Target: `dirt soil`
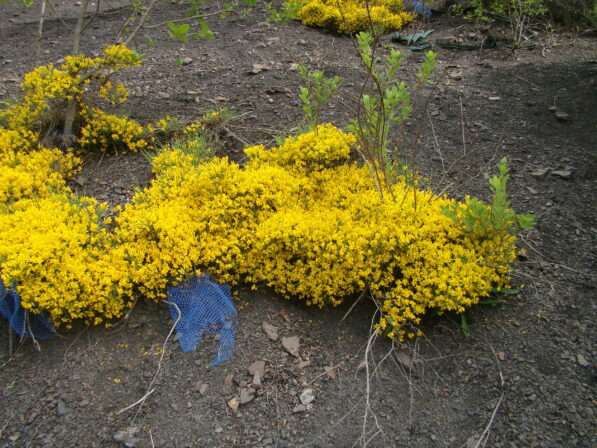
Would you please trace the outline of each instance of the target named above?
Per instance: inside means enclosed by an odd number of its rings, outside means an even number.
[[[597,369],[595,278],[595,215],[597,48],[594,38],[538,31],[524,50],[512,50],[499,25],[487,31],[496,38],[497,47],[476,51],[442,49],[436,40],[454,35],[469,40],[480,33],[472,24],[443,16],[411,25],[410,31],[436,29],[428,39],[439,54],[438,88],[418,91],[414,116],[396,137],[403,154],[415,154],[417,168],[427,175],[437,190],[488,198],[487,179],[502,156],[511,160],[510,192],[515,210],[536,213],[538,226],[519,240],[528,253],[517,264],[513,283],[521,291],[497,306],[479,306],[466,314],[471,335],[465,338],[458,316],[430,316],[423,325],[424,336],[401,344],[379,339],[368,345],[374,307],[364,299],[343,319],[356,298],[350,298],[340,308],[322,311],[280,298],[266,290],[238,289],[239,324],[233,358],[212,368],[213,342],[205,338],[193,353],[183,353],[174,337],[167,340],[172,324],[165,305],[138,301],[129,317],[109,328],[79,327],[41,345],[39,352],[30,341],[16,342],[13,357],[9,357],[8,325],[0,321],[0,446],[29,447],[399,447],[596,447]],[[343,78],[342,90],[325,109],[324,118],[342,126],[351,118],[352,101],[364,78],[352,39],[305,27],[298,23],[272,24],[263,10],[244,16],[209,21],[218,38],[175,43],[167,38],[163,26],[143,30],[131,45],[146,56],[142,66],[121,75],[132,96],[122,111],[145,123],[168,114],[190,120],[207,110],[225,106],[238,114],[223,134],[220,153],[242,161],[242,142],[272,144],[275,136],[288,135],[301,117],[296,66],[299,62]],[[0,6],[0,94],[5,101],[15,97],[22,76],[34,67],[38,10],[23,10],[9,4]],[[148,162],[139,154],[87,157],[77,188],[111,204],[127,203],[135,187],[147,185],[151,178]],[[50,1],[57,14],[46,19],[40,63],[58,62],[68,52],[77,3]],[[83,50],[92,55],[116,37],[125,17],[114,0],[92,23],[84,35]],[[182,16],[184,6],[162,1],[149,24]],[[401,77],[412,85],[420,53],[406,51]],[[261,387],[252,391],[247,368],[256,361],[266,362]],[[282,348],[281,337],[298,336],[300,361]],[[279,340],[271,341],[262,330],[263,321],[275,326]],[[310,388],[315,400],[303,407],[299,396]],[[232,412],[228,400],[254,397]],[[399,47],[384,36],[384,45]]]

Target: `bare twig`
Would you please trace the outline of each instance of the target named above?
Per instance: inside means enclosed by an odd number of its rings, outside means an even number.
[[[512,76],[522,81],[527,83],[532,86],[539,89],[539,86],[530,81],[519,76],[515,74],[511,73],[510,72],[511,76]]]
[[[357,299],[352,305],[342,318],[341,321],[344,321],[349,315],[355,307],[362,299],[364,296],[366,292],[366,290],[363,290],[363,291]]]
[[[155,390],[156,389],[151,389],[138,400],[132,404],[120,410],[115,414],[118,415],[138,405],[143,403]]]
[[[464,117],[463,108],[462,95],[459,96],[460,102],[461,121],[462,137],[463,151],[463,155],[466,155],[466,147],[465,128]]]
[[[115,415],[118,415],[126,411],[131,409],[136,406],[139,406],[132,420],[131,424],[135,424],[134,423],[146,399],[156,390],[151,388],[158,377],[161,370],[162,362],[166,351],[166,347],[169,340],[176,327],[182,316],[181,312],[179,308],[175,303],[169,302],[164,300],[165,303],[174,307],[178,311],[178,316],[171,328],[163,344],[160,358],[158,362],[158,366],[154,375],[147,389],[147,393],[142,397],[134,403],[118,411]]]
[[[40,65],[41,53],[41,44],[43,37],[43,31],[44,25],[45,15],[47,0],[43,0],[40,4],[40,17],[38,27],[38,32],[36,48],[36,65]]]
[[[237,140],[246,147],[251,146],[250,143],[240,137],[226,126],[222,125],[221,127],[227,135]]]
[[[148,7],[146,9],[142,16],[137,23],[135,27],[124,42],[121,42],[126,46],[130,45],[129,44],[134,38],[138,32],[141,28],[148,17],[151,11],[155,6],[158,0],[152,0]]]
[[[371,354],[371,350],[374,343],[378,336],[378,332],[374,328],[374,323],[377,317],[378,312],[375,312],[372,318],[370,329],[370,334],[365,351],[364,365],[366,377],[365,379],[366,383],[365,410],[363,417],[362,430],[360,439],[362,442],[362,448],[366,447],[369,442],[381,432],[381,429],[374,414],[371,409],[370,399],[371,391],[370,381],[371,377],[370,374],[369,357]],[[365,438],[367,434],[367,426],[369,414],[373,416],[378,430],[374,432],[374,434],[366,439]]]
[[[498,357],[493,347],[491,345],[490,347],[496,361],[497,366],[500,379],[500,383],[501,393],[497,403],[493,411],[489,421],[487,425],[477,441],[474,448],[478,448],[486,445],[489,435],[491,427],[495,420],[496,415],[503,400],[505,392],[504,389],[505,383]]]
[[[156,24],[143,26],[143,29],[151,29],[161,27],[168,24],[169,23],[176,23],[185,22],[196,19],[201,19],[205,17],[205,15],[201,14],[200,14],[189,17],[185,17],[185,18],[170,20],[165,22],[163,22]],[[209,8],[205,7],[204,8],[200,8],[201,10],[205,10]],[[220,14],[224,11],[219,11]]]
[[[433,123],[433,120],[430,112],[427,108],[427,112],[431,129],[434,140],[434,145],[437,153],[439,154],[443,172],[446,174],[444,157],[439,144]]]

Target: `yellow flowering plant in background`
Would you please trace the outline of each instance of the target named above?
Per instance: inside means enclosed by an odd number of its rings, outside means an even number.
[[[75,105],[75,133],[86,150],[96,150],[103,151],[125,147],[136,151],[144,146],[140,141],[140,125],[133,121],[111,115],[89,105],[94,94],[112,104],[125,102],[128,95],[126,88],[120,83],[113,84],[109,77],[124,68],[140,65],[140,56],[122,44],[106,47],[100,57],[89,58],[82,55],[66,57],[64,63],[58,68],[51,64],[39,67],[25,75],[24,81],[21,85],[22,97],[18,102],[0,111],[0,126],[13,130],[29,130],[46,139],[59,135],[66,118],[65,113],[71,103]]]
[[[322,27],[344,34],[355,34],[359,32],[369,30],[373,27],[383,32],[398,30],[409,23],[414,19],[414,15],[403,10],[402,0],[303,0],[296,14],[296,18],[301,21],[304,25]]]

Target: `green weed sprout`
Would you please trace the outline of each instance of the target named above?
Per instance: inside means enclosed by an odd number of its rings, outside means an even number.
[[[496,234],[500,236],[516,235],[524,230],[530,230],[535,226],[534,214],[518,214],[510,208],[510,202],[507,198],[507,182],[509,178],[509,171],[506,158],[502,158],[498,166],[498,173],[489,179],[490,189],[492,193],[492,201],[489,206],[476,198],[466,197],[464,204],[453,204],[442,208],[442,213],[450,218],[466,232],[473,234],[481,239],[487,239]]]
[[[305,118],[307,130],[316,130],[318,125],[320,124],[319,119],[322,105],[334,94],[336,93],[341,80],[337,75],[332,78],[326,78],[322,70],[311,71],[305,66],[298,64],[299,75],[304,84],[300,89],[299,97],[303,104],[302,108],[305,114]]]

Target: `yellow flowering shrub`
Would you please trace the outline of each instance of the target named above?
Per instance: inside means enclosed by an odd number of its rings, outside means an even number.
[[[108,151],[118,152],[123,150],[138,151],[148,146],[148,142],[144,139],[145,133],[144,127],[132,120],[104,112],[100,109],[84,107],[82,111],[85,125],[81,128],[78,143],[83,150],[91,150],[98,149],[103,152]]]
[[[268,150],[262,145],[246,148],[245,152],[249,157],[253,164],[273,164],[290,168],[313,171],[332,166],[340,161],[346,161],[350,153],[351,146],[357,142],[354,135],[340,132],[330,124],[325,124],[317,127],[316,131],[289,138],[279,147]]]
[[[111,147],[121,147],[136,150],[147,145],[139,139],[141,126],[136,123],[86,106],[86,98],[92,91],[92,84],[96,86],[98,96],[114,104],[125,101],[129,93],[121,83],[113,84],[108,77],[123,68],[138,65],[140,61],[138,54],[121,44],[105,48],[101,57],[89,58],[82,55],[65,57],[65,62],[58,69],[52,64],[36,68],[25,76],[21,88],[23,95],[19,101],[4,110],[0,110],[0,125],[15,131],[29,130],[44,134],[51,134],[64,120],[64,114],[68,103],[74,101],[78,112],[78,126],[84,133],[82,143],[87,150],[97,143],[101,151]]]
[[[99,215],[107,206],[98,206],[92,198],[77,198],[72,195],[60,194],[51,194],[45,198],[28,199],[20,201],[13,206],[11,212],[0,214],[0,258],[2,262],[2,279],[6,285],[16,284],[24,308],[34,312],[46,311],[57,326],[80,318],[96,324],[104,320],[119,317],[130,302],[132,291],[124,260],[113,257],[108,245],[109,238]]]
[[[403,337],[405,323],[417,324],[429,308],[461,312],[489,294],[492,288],[505,285],[508,280],[509,266],[515,256],[514,238],[499,235],[481,240],[465,232],[440,210],[454,204],[454,200],[416,189],[402,179],[393,187],[394,201],[388,193],[382,199],[376,190],[367,169],[349,162],[349,151],[355,137],[323,124],[312,132],[287,140],[279,147],[269,150],[259,146],[245,149],[250,159],[244,168],[221,158],[197,165],[191,155],[176,151],[164,152],[154,159],[155,180],[150,187],[138,195],[119,217],[117,231],[122,240],[140,241],[144,238],[133,229],[151,234],[149,250],[144,244],[137,249],[148,262],[147,271],[165,273],[167,278],[158,283],[154,274],[144,292],[152,297],[161,297],[159,293],[171,279],[181,279],[198,267],[218,275],[221,280],[235,282],[244,281],[255,285],[264,284],[284,295],[298,297],[319,306],[340,304],[344,297],[370,286],[384,313],[379,325],[388,335]],[[186,256],[177,258],[167,254],[178,245]]]
[[[69,152],[65,154],[56,149],[36,148],[37,137],[32,132],[24,130],[17,131],[7,130],[0,127],[0,204],[11,204],[23,198],[46,197],[50,191],[56,191],[65,185],[65,180],[76,172],[76,168],[81,161]]]
[[[393,338],[412,334],[406,324],[417,324],[429,309],[461,312],[509,281],[509,267],[516,255],[514,236],[501,232],[478,234],[466,230],[441,211],[451,207],[457,214],[466,212],[466,204],[416,188],[404,177],[381,196],[367,168],[349,160],[355,137],[328,124],[318,126],[314,131],[285,140],[280,146],[270,149],[258,146],[245,149],[250,161],[243,167],[224,158],[212,158],[204,150],[205,142],[196,137],[201,151],[193,149],[191,141],[163,149],[152,159],[155,178],[150,186],[136,194],[113,220],[101,218],[107,207],[89,198],[77,198],[64,184],[64,177],[75,168],[76,158],[41,148],[31,149],[32,134],[0,131],[0,140],[25,151],[6,150],[0,158],[0,173],[16,170],[30,177],[0,177],[0,275],[7,285],[17,285],[24,307],[34,312],[47,311],[57,325],[79,319],[96,324],[120,316],[138,294],[154,300],[164,297],[167,286],[206,269],[223,281],[269,286],[286,297],[296,297],[316,306],[337,305],[348,295],[370,288],[383,312],[378,328]]]
[[[402,0],[373,0],[366,2],[362,0],[304,0],[296,16],[304,25],[322,27],[345,34],[353,34],[370,29],[372,24],[387,32],[400,29],[414,19],[413,15],[403,11],[403,5]]]

